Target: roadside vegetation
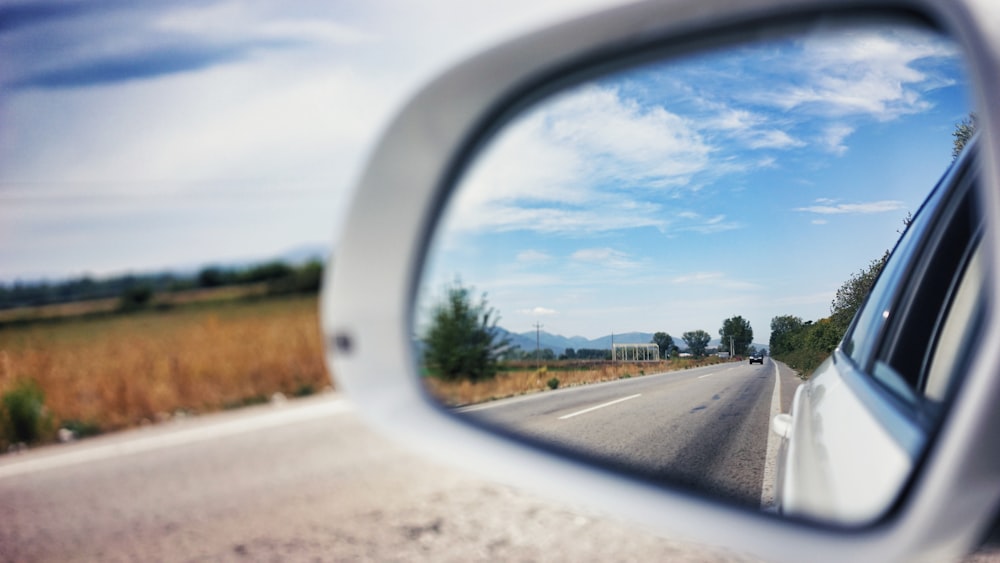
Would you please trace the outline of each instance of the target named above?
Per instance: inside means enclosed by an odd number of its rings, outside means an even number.
[[[16,446],[83,436],[163,421],[171,418],[266,402],[277,392],[287,396],[307,395],[329,387],[318,323],[316,291],[288,292],[273,284],[259,283],[198,289],[145,296],[131,306],[123,305],[130,294],[123,294],[98,308],[78,303],[47,305],[61,310],[23,311],[0,319],[0,452]]]
[[[770,352],[773,357],[785,363],[800,373],[800,377],[809,378],[813,372],[832,352],[840,342],[854,317],[866,298],[889,256],[888,250],[881,258],[874,260],[866,267],[853,274],[838,290],[831,304],[831,316],[814,321],[804,321],[797,316],[785,315],[774,317],[771,322]]]
[[[474,290],[457,281],[443,289],[441,300],[432,308],[430,323],[420,341],[422,356],[422,374],[427,390],[445,405],[460,406],[564,387],[622,379],[719,363],[724,360],[707,353],[706,347],[711,337],[704,331],[685,332],[685,342],[689,337],[696,343],[695,354],[688,352],[683,357],[670,336],[664,332],[654,333],[651,344],[657,344],[662,360],[640,362],[614,361],[610,349],[567,349],[558,356],[550,349],[528,351],[512,346],[497,327],[499,316],[494,308],[489,307],[485,293],[474,299]],[[741,325],[749,330],[749,323],[735,316]],[[753,339],[751,330],[743,336]]]
[[[448,381],[428,374],[423,380],[430,394],[447,406],[461,406],[554,389],[643,376],[716,364],[725,361],[715,356],[708,356],[701,358],[679,358],[658,362],[613,362],[609,360],[586,361],[556,360],[547,362],[538,370],[533,361],[506,362],[492,379],[476,381],[465,379]]]

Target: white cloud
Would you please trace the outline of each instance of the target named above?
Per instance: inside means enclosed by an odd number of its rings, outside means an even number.
[[[690,212],[683,212],[678,216],[691,221],[695,224],[687,223],[681,223],[674,226],[672,230],[681,231],[695,232],[703,234],[711,234],[733,230],[741,228],[740,224],[734,221],[728,221],[727,216],[723,214],[719,214],[706,218],[696,213]]]
[[[841,156],[847,152],[848,148],[844,143],[845,139],[854,132],[854,128],[848,125],[835,123],[825,128],[820,139],[820,144],[825,150],[838,156]]]
[[[570,257],[573,260],[579,262],[597,264],[604,268],[618,269],[638,267],[638,262],[634,261],[628,254],[611,248],[603,247],[597,248],[586,248],[575,251]]]
[[[811,221],[812,224],[817,225],[823,225],[828,224],[828,221],[824,219],[815,219]]]
[[[516,311],[517,313],[525,315],[542,316],[550,316],[558,314],[557,310],[541,307],[536,307],[529,309],[521,309]]]
[[[916,63],[928,60],[955,56],[955,50],[941,41],[928,39],[926,35],[899,29],[878,32],[869,30],[846,31],[827,37],[812,37],[803,41],[800,61],[789,66],[797,69],[802,77],[800,84],[783,86],[762,94],[761,100],[786,110],[805,108],[833,116],[867,115],[883,121],[928,109],[931,105],[924,97],[925,92],[949,83]]]
[[[545,102],[537,109],[508,127],[476,160],[458,189],[448,228],[467,230],[527,230],[550,232],[602,231],[649,226],[663,229],[667,222],[659,217],[660,206],[643,200],[646,194],[682,186],[707,166],[709,149],[694,128],[683,119],[658,107],[645,108],[614,90],[589,85]]]
[[[714,110],[712,116],[704,121],[703,126],[708,129],[715,129],[733,132],[739,132],[748,130],[766,122],[766,118],[763,116],[744,109],[739,109],[717,105],[711,108]]]
[[[770,130],[756,131],[750,135],[747,143],[751,148],[758,149],[766,148],[775,149],[782,149],[805,146],[805,143],[792,137],[783,131],[772,129]]]
[[[860,203],[836,204],[830,203],[805,207],[795,208],[796,211],[815,213],[824,215],[845,214],[872,214],[889,212],[899,210],[904,208],[903,202],[894,200],[879,201]]]
[[[530,249],[518,253],[516,257],[516,261],[521,262],[542,262],[550,260],[552,257],[547,253],[532,249]]]

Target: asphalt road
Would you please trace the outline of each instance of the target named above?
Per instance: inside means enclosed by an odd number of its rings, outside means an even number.
[[[333,394],[190,419],[63,445],[38,448],[24,454],[0,456],[0,561],[527,561],[744,561],[743,557],[655,537],[631,525],[610,520],[586,508],[561,505],[426,460],[369,431],[346,400]]]
[[[0,561],[677,561],[751,561],[749,557],[657,537],[632,524],[612,520],[588,508],[556,503],[428,461],[369,431],[348,402],[334,393],[307,399],[184,420],[63,445],[43,447],[21,454],[0,456]],[[985,551],[967,559],[978,563],[1000,559]]]
[[[466,415],[559,448],[564,448],[643,475],[752,506],[761,506],[764,482],[773,482],[773,474],[766,474],[769,432],[772,408],[787,412],[798,380],[790,369],[765,357],[763,365],[736,362],[548,392],[462,409]],[[775,380],[781,380],[780,396],[774,396]]]

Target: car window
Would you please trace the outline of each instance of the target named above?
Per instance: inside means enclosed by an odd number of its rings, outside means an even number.
[[[967,350],[975,330],[976,322],[969,322],[977,317],[982,302],[985,277],[985,266],[981,246],[977,244],[964,274],[956,289],[950,308],[943,317],[936,343],[932,348],[922,386],[924,397],[933,404],[940,404],[944,400],[953,380],[958,372],[963,358],[962,352]]]
[[[906,266],[912,262],[917,249],[917,244],[922,240],[930,222],[934,209],[938,207],[946,191],[942,186],[947,181],[942,181],[940,185],[934,190],[914,217],[897,244],[844,338],[841,349],[863,371],[869,372],[875,346],[892,312],[891,307],[898,294],[905,271]]]
[[[872,292],[847,341],[850,356],[862,366],[870,362],[870,369],[864,370],[899,399],[919,410],[926,403],[919,397],[928,390],[936,401],[942,400],[974,317],[968,313],[974,309],[982,274],[981,264],[973,260],[978,243],[981,222],[976,211],[969,164],[965,164],[948,177],[936,195],[925,207],[901,241]]]

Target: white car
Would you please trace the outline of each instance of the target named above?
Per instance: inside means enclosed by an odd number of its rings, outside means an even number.
[[[841,344],[808,381],[797,389],[790,414],[778,415],[772,428],[787,441],[777,489],[779,510],[787,514],[850,524],[874,520],[890,510],[899,490],[908,482],[941,420],[946,403],[957,392],[972,356],[970,349],[983,322],[986,274],[983,247],[983,220],[974,191],[980,175],[974,142],[931,194],[899,242]]]

